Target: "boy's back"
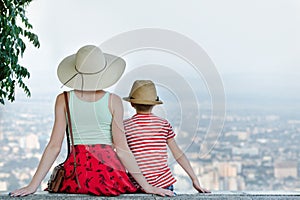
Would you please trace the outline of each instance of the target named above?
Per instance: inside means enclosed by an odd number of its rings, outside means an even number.
[[[124,121],[125,132],[129,147],[133,153],[141,170],[143,174],[151,185],[164,188],[170,186],[176,182],[175,178],[172,176],[171,171],[167,163],[168,158],[167,151],[167,140],[175,136],[171,126],[167,120],[158,117],[152,114],[136,114],[132,117]]]

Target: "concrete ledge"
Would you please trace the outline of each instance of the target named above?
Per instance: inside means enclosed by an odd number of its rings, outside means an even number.
[[[125,194],[115,197],[101,197],[88,195],[72,194],[53,194],[55,193],[50,194],[47,192],[39,192],[35,194],[24,197],[15,198],[11,197],[6,193],[0,193],[0,199],[17,199],[36,200],[49,199],[58,200],[56,199],[63,200],[74,200],[105,199],[135,199],[139,200],[162,199],[183,199],[187,200],[200,199],[205,199],[212,200],[214,199],[223,200],[271,200],[280,199],[285,200],[300,199],[300,192],[296,192],[264,191],[261,192],[257,191],[243,191],[239,192],[239,191],[235,192],[225,191],[218,191],[208,194],[199,194],[201,193],[193,194],[179,194],[174,197],[162,197],[154,195],[144,194]]]

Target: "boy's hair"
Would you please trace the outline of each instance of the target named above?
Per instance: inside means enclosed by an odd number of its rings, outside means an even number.
[[[132,103],[132,106],[138,111],[144,112],[151,111],[154,106],[154,105],[139,104],[136,104]]]

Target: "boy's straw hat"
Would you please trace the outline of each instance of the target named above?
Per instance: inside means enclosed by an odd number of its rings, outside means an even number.
[[[123,73],[125,69],[126,63],[122,58],[109,54],[103,53],[99,47],[92,45],[87,45],[79,49],[76,54],[71,55],[63,59],[59,65],[57,70],[57,74],[59,79],[63,85],[71,88],[85,91],[89,91],[100,90],[108,87],[112,85],[117,82]]]
[[[136,104],[151,105],[162,104],[163,102],[159,100],[159,98],[157,95],[156,89],[154,83],[150,80],[136,80],[133,85],[130,92],[129,97],[124,97],[123,99],[126,101]]]

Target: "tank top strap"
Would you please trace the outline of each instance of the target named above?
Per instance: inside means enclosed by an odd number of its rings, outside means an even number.
[[[103,100],[105,103],[110,114],[111,114],[111,104],[110,106],[111,96],[110,98],[111,94],[110,92],[106,92],[102,98],[103,98]]]
[[[106,105],[109,105],[110,95],[110,93],[106,91],[103,97],[102,96],[103,100],[108,104]]]

